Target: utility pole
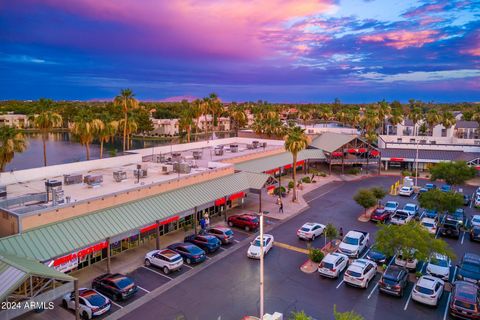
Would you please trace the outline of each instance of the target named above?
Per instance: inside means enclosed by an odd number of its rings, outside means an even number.
[[[415,187],[419,186],[418,185],[418,163],[419,151],[419,147],[420,139],[417,143],[416,153],[415,164]]]
[[[261,210],[260,215],[260,319],[263,319],[264,313],[264,245],[263,224],[263,213]]]

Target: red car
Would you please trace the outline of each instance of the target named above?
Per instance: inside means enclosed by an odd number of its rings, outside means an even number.
[[[231,227],[235,226],[241,228],[245,229],[246,231],[255,230],[259,227],[259,219],[257,216],[248,214],[239,214],[241,215],[236,215],[228,217],[228,225]]]
[[[371,221],[380,222],[385,222],[389,219],[392,214],[392,212],[390,211],[388,211],[383,208],[379,209],[376,209],[371,215],[370,219]]]
[[[451,315],[462,319],[480,319],[479,288],[474,284],[469,282],[463,281],[456,281],[453,288],[452,292],[452,296],[449,307]]]

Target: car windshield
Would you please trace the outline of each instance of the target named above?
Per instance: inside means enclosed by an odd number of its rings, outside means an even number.
[[[432,258],[430,262],[432,264],[442,267],[449,267],[449,264],[447,260],[439,258]]]
[[[471,310],[475,310],[475,305],[472,303],[467,302],[459,300],[456,300],[454,304],[456,306],[466,309]]]
[[[117,286],[119,288],[124,288],[132,284],[133,283],[132,280],[126,277],[123,277],[115,279],[113,281]]]
[[[304,227],[303,228],[302,226],[301,231],[308,232],[310,231],[310,228]]]
[[[435,225],[433,223],[427,222],[422,222],[422,225],[428,228],[433,228]]]
[[[398,281],[394,279],[392,279],[388,277],[385,277],[384,275],[383,281],[385,284],[390,285],[397,285],[398,283]]]
[[[409,216],[408,215],[408,214],[404,212],[396,212],[398,213],[394,216],[398,218],[403,218],[403,219]]]
[[[426,288],[418,285],[416,285],[415,290],[420,293],[428,295],[432,295],[434,293],[433,289]]]
[[[253,218],[250,220],[254,223],[258,223],[259,221],[259,219],[257,218]]]
[[[359,241],[359,239],[357,239],[349,237],[345,237],[343,241],[348,244],[353,245],[358,245]]]
[[[231,230],[227,230],[226,229],[225,234],[229,236],[233,235],[233,231]]]
[[[335,268],[334,267],[332,263],[328,263],[328,262],[326,263],[322,263],[323,268],[326,268],[331,270]]]
[[[92,306],[101,306],[107,301],[103,297],[94,291],[92,290],[90,290],[82,294],[82,297],[86,299]]]
[[[210,237],[207,239],[208,243],[212,244],[217,243],[218,239],[215,237],[211,237],[210,239]]]
[[[189,246],[187,250],[192,254],[196,255],[198,254],[202,254],[202,249],[199,248],[195,246]],[[180,259],[180,257],[176,258],[179,259]]]
[[[463,269],[467,271],[473,272],[476,273],[480,273],[480,265],[468,262],[464,262],[461,267]]]
[[[260,247],[261,243],[262,242],[258,239],[256,239],[253,245],[256,246]],[[266,246],[266,242],[265,240],[263,245]]]
[[[406,205],[404,208],[404,210],[409,210],[410,211],[415,210],[415,207],[411,205]]]
[[[472,218],[472,222],[479,223],[480,223],[480,216],[478,217],[476,217]]]
[[[388,202],[385,206],[387,208],[394,208],[397,206],[395,205],[397,204]]]
[[[175,256],[171,258],[169,258],[169,261],[172,262],[176,262],[182,259],[181,256],[177,255],[178,256]]]
[[[361,273],[350,270],[347,270],[346,273],[351,276],[354,277],[361,277]]]

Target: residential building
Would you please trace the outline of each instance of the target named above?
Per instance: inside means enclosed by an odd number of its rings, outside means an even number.
[[[29,122],[28,117],[27,115],[19,114],[15,114],[12,112],[7,112],[7,114],[0,114],[0,125],[12,126],[16,128],[28,128],[29,126]]]
[[[154,130],[149,133],[150,135],[159,136],[175,136],[179,134],[179,120],[177,119],[157,119],[151,118],[154,128]]]
[[[193,121],[198,121],[198,126],[200,131],[204,131],[205,130],[205,126],[208,126],[208,130],[212,132],[213,126],[213,116],[211,115],[205,115],[207,116],[201,115],[198,119]],[[226,117],[218,117],[217,120],[217,126],[215,130],[216,131],[230,131],[231,129],[231,123],[230,118]]]

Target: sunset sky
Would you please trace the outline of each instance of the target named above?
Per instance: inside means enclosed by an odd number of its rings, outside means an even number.
[[[437,0],[429,1],[395,0],[176,0],[0,0],[0,99],[36,99],[40,97],[59,99],[110,99],[125,87],[132,88],[140,100],[157,100],[173,97],[203,97],[214,91],[225,101],[254,101],[261,99],[273,102],[331,102],[337,97],[344,102],[367,102],[398,99],[405,102],[410,98],[439,102],[460,101],[480,101],[480,0]]]

